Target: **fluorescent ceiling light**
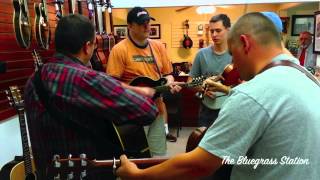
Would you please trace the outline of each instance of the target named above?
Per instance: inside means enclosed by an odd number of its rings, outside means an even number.
[[[198,6],[196,10],[197,14],[213,14],[216,10],[215,6]]]
[[[160,7],[189,6],[195,6],[216,5],[224,5],[243,4],[247,4],[268,3],[278,3],[299,2],[319,2],[315,0],[258,0],[260,1],[254,0],[203,0],[111,0],[114,7],[115,8],[131,8],[135,6],[148,7]]]

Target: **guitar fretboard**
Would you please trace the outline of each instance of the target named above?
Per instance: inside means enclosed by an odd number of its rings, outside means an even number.
[[[25,119],[24,112],[24,108],[20,107],[22,108],[17,109],[19,120],[21,136],[23,151],[24,162],[25,168],[25,173],[26,175],[32,173],[32,166],[30,154],[28,139],[28,135],[27,133]]]

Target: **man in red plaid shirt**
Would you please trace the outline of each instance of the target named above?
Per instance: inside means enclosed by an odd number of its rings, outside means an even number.
[[[58,154],[64,158],[70,154],[77,156],[82,153],[86,153],[88,159],[110,159],[114,156],[118,156],[122,153],[115,146],[114,131],[111,122],[115,124],[134,123],[141,125],[149,124],[156,118],[158,111],[154,103],[151,99],[155,92],[153,89],[145,87],[133,87],[126,85],[115,79],[102,73],[93,70],[86,67],[92,55],[95,48],[95,31],[94,27],[86,17],[79,15],[70,15],[62,18],[58,23],[55,33],[55,42],[56,54],[45,63],[41,69],[39,75],[45,92],[48,97],[47,105],[41,97],[41,93],[39,93],[36,81],[37,73],[34,73],[27,82],[24,95],[27,118],[35,163],[38,172],[40,177],[37,179],[46,179],[46,167],[51,161],[54,154]],[[59,113],[59,115],[52,113],[52,109],[56,109]],[[103,177],[89,177],[89,179],[98,179]],[[105,175],[104,179],[111,179]],[[102,139],[100,143],[96,139]],[[57,118],[57,116],[66,118]],[[93,136],[98,134],[99,137]],[[73,122],[65,122],[69,120]]]

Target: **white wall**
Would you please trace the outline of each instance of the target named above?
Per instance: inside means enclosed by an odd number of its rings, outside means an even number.
[[[21,156],[22,154],[22,145],[20,132],[19,123],[17,116],[8,119],[4,121],[0,122],[0,168],[8,162],[14,159],[14,156],[18,155]]]

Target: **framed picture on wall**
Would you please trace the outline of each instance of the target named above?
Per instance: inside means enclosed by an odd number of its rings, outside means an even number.
[[[316,11],[318,12],[315,12],[314,19],[314,34],[313,45],[314,53],[320,54],[320,11]]]
[[[127,27],[127,25],[114,25],[114,31],[115,35],[119,38],[122,39],[126,38],[128,32]]]
[[[161,35],[160,24],[151,24],[150,31],[149,38],[154,39],[161,39]]]
[[[292,18],[292,27],[291,36],[299,36],[299,33],[305,31],[307,31],[313,34],[314,32],[314,15],[293,15]]]

